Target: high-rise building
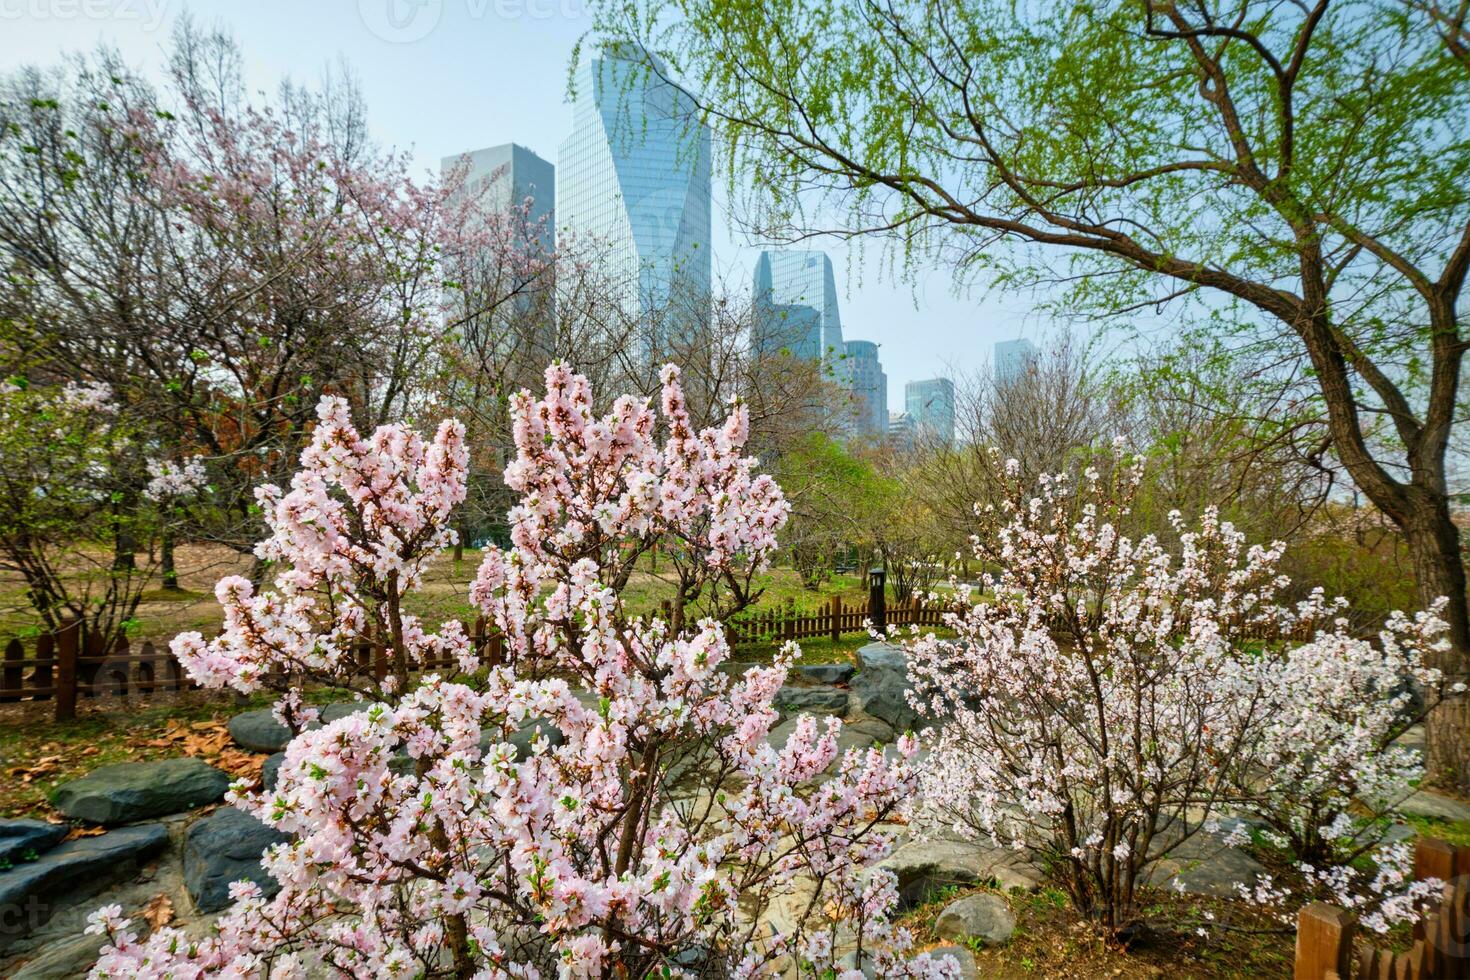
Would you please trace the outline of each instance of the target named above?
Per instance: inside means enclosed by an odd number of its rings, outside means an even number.
[[[847,340],[845,344],[845,374],[850,382],[853,400],[853,433],[858,436],[885,437],[888,428],[887,379],[878,357],[878,344],[861,340]]]
[[[916,437],[927,439],[936,439],[946,444],[953,442],[955,426],[955,394],[953,382],[946,377],[907,382],[905,389],[905,414],[909,417]]]
[[[1003,384],[1008,384],[1024,376],[1034,364],[1038,355],[1037,348],[1030,341],[1022,339],[996,343],[994,351],[994,368],[996,380]]]
[[[767,354],[783,351],[801,359],[837,361],[845,352],[833,266],[826,253],[815,250],[767,250],[761,252],[756,262],[753,287],[754,325],[754,346],[757,352]]]
[[[887,434],[889,446],[900,451],[908,451],[914,448],[917,441],[917,435],[915,421],[909,412],[890,412],[888,416],[888,427]]]
[[[610,42],[582,60],[574,80],[573,133],[560,145],[557,170],[558,234],[596,242],[599,268],[614,277],[611,284],[629,313],[649,323],[678,321],[654,315],[676,303],[690,314],[707,317],[711,277],[711,213],[710,136],[689,94],[663,77],[663,65],[646,52]]]
[[[520,361],[519,369],[533,373],[555,356],[556,329],[554,296],[548,287],[552,278],[524,271],[552,260],[555,229],[555,167],[524,146],[508,143],[445,157],[441,161],[441,175],[461,180],[457,196],[473,201],[479,218],[488,221],[493,214],[509,223],[504,230],[517,240],[507,243],[532,261],[526,263],[488,247],[479,261],[475,255],[463,256],[465,265],[452,271],[459,288],[448,301],[459,310],[459,328],[466,346],[482,355],[503,359],[513,356]],[[512,302],[502,305],[503,296],[513,292]]]
[[[527,230],[536,236],[538,245],[549,255],[554,243],[556,174],[553,165],[530,150],[517,144],[508,143],[445,157],[441,160],[441,175],[448,176],[463,167],[463,193],[478,195],[479,206],[486,211],[507,211],[513,207],[521,207],[529,200]]]

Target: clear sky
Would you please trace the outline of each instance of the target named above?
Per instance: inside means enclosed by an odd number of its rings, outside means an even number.
[[[367,100],[371,129],[379,143],[412,150],[424,172],[435,170],[441,157],[502,142],[518,142],[555,163],[556,148],[571,127],[566,85],[570,50],[590,25],[583,0],[0,0],[0,69],[54,62],[63,51],[91,48],[102,40],[118,48],[127,60],[151,74],[161,62],[171,21],[186,9],[201,23],[225,25],[240,41],[252,86],[271,91],[283,75],[305,82],[317,81],[328,64],[343,58],[359,78]],[[1040,338],[1047,324],[1026,312],[1024,300],[1012,297],[953,295],[947,270],[935,269],[914,285],[895,282],[881,271],[876,248],[869,246],[865,260],[839,242],[822,243],[832,257],[841,293],[844,336],[875,341],[889,379],[889,408],[901,410],[905,381],[974,368],[989,361],[994,342],[1019,337]],[[719,197],[724,176],[716,174],[715,275],[747,289],[756,253],[750,242],[734,239]]]

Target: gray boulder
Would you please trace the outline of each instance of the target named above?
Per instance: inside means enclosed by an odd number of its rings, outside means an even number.
[[[932,958],[936,960],[946,959],[954,961],[958,965],[960,980],[977,980],[979,975],[974,956],[969,950],[958,946],[946,945],[933,948],[929,952]]]
[[[544,736],[551,746],[559,746],[565,742],[563,733],[546,719],[534,719],[527,722],[506,741],[515,746],[517,761],[523,761],[532,755],[532,743],[536,738]]]
[[[66,824],[56,824],[30,819],[0,820],[0,868],[34,860],[40,855],[60,843],[68,834],[70,827]]]
[[[281,752],[291,740],[292,735],[289,729],[275,720],[271,709],[257,709],[235,715],[228,724],[228,729],[236,744],[249,751],[265,753]],[[367,703],[355,702],[337,702],[328,705],[320,711],[321,724],[328,724],[368,707]],[[316,723],[311,728],[321,727]]]
[[[175,758],[155,761],[124,763],[100,767],[77,779],[59,786],[53,794],[53,802],[62,813],[71,818],[106,825],[126,823],[191,810],[221,800],[232,781],[227,774],[195,758]]]
[[[1042,875],[1012,850],[944,839],[923,839],[902,845],[874,866],[891,871],[897,878],[901,908],[908,909],[924,903],[944,887],[992,882],[1004,889],[1033,890],[1039,885]]]
[[[858,671],[850,685],[854,706],[863,712],[887,722],[898,732],[917,730],[924,726],[924,719],[909,704],[908,693],[911,689],[906,658],[902,650],[885,642],[875,642],[864,646],[858,650]]]
[[[781,688],[775,698],[775,705],[782,715],[803,714],[831,715],[842,716],[846,714],[849,704],[849,693],[829,686],[797,687],[788,685]]]
[[[842,758],[849,749],[862,749],[893,741],[894,733],[890,726],[875,717],[844,722],[837,739],[838,753],[827,771],[834,772],[840,767]],[[768,738],[769,744],[778,749],[783,748],[798,725],[799,717],[792,717],[772,728]],[[825,718],[817,718],[818,732],[825,731]]]
[[[268,848],[289,839],[287,835],[263,823],[255,817],[231,806],[219,810],[189,827],[185,837],[183,871],[186,888],[198,909],[206,913],[218,911],[230,904],[229,887],[234,881],[247,880],[257,883],[268,898],[279,892],[279,884],[261,865],[261,854]]]
[[[827,664],[801,664],[794,667],[789,676],[789,680],[798,683],[828,685],[849,683],[857,670],[852,663],[829,663]]]
[[[263,788],[267,790],[273,790],[277,785],[280,770],[285,760],[285,752],[278,752],[268,757],[263,763],[261,776]]]
[[[283,750],[292,738],[290,730],[276,721],[270,709],[258,709],[238,714],[229,720],[228,729],[233,740],[242,748],[256,752],[274,753]]]
[[[565,740],[562,732],[547,720],[538,718],[529,720],[518,730],[503,740],[516,748],[516,761],[523,761],[532,755],[532,742],[539,736],[544,736],[552,747],[563,744]],[[486,731],[481,734],[479,746],[482,757],[489,751],[490,747],[503,739],[498,732]]]
[[[1009,940],[1015,929],[1015,919],[1005,900],[995,894],[976,894],[960,899],[946,907],[936,920],[934,930],[941,939],[961,942],[968,939],[981,939],[987,944],[998,944]]]
[[[163,824],[152,823],[116,829],[96,837],[82,837],[56,846],[35,861],[22,864],[0,874],[0,907],[6,914],[0,916],[0,952],[45,923],[56,913],[136,874],[143,864],[167,847],[169,836]]]

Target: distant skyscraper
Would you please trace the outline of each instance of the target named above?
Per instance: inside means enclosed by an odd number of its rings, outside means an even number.
[[[845,373],[850,380],[853,397],[853,434],[883,438],[888,431],[887,380],[878,357],[878,344],[868,341],[850,340],[845,342]]]
[[[936,438],[946,444],[953,442],[955,425],[955,393],[952,381],[946,377],[908,382],[905,387],[905,413],[910,419],[916,436],[927,438]]]
[[[845,353],[833,267],[825,253],[813,250],[768,250],[760,253],[755,266],[753,296],[755,311],[754,345],[758,352],[767,353],[789,350],[793,356],[807,360],[836,359]]]
[[[488,250],[481,264],[470,257],[466,267],[453,271],[460,287],[450,300],[464,313],[459,328],[469,348],[501,358],[513,353],[522,361],[522,370],[533,371],[555,355],[556,326],[553,294],[539,292],[550,277],[515,283],[508,282],[504,256]],[[546,261],[553,255],[555,227],[555,167],[522,145],[508,143],[445,157],[441,161],[442,176],[462,176],[461,199],[467,195],[485,216],[525,208],[524,240],[515,243],[518,250]],[[508,289],[517,290],[511,302],[502,307],[498,303]]]
[[[915,421],[908,412],[895,413],[891,411],[888,416],[888,428],[887,432],[889,445],[895,449],[904,450],[911,450],[916,442],[916,428]]]
[[[995,344],[994,355],[994,367],[996,380],[1003,384],[1012,382],[1023,376],[1034,363],[1038,354],[1036,347],[1030,341],[1023,339],[1012,340]]]
[[[702,310],[709,296],[711,276],[710,132],[697,115],[692,97],[645,66],[645,54],[612,42],[582,60],[576,75],[572,133],[560,146],[556,175],[559,233],[596,241],[600,268],[612,274],[628,311],[645,318],[676,300]]]
[[[524,146],[508,143],[442,158],[441,173],[446,176],[460,167],[465,167],[464,184],[465,193],[482,195],[479,200],[483,210],[494,212],[522,206],[528,198],[532,202],[528,212],[530,230],[536,233],[541,247],[548,255],[553,247],[555,227],[555,167]]]

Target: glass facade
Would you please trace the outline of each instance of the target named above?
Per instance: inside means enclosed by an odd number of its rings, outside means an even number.
[[[878,344],[868,341],[850,340],[845,342],[846,372],[850,380],[853,397],[853,435],[882,439],[888,432],[887,379],[878,357]]]
[[[845,351],[832,263],[824,252],[812,250],[768,250],[761,253],[755,265],[753,292],[755,320],[753,340],[756,352],[766,354],[785,350],[802,359],[836,361]]]
[[[953,442],[955,425],[955,395],[953,383],[947,377],[908,382],[905,387],[905,413],[916,436],[938,439],[947,444]]]
[[[642,54],[611,43],[581,61],[574,81],[573,132],[560,146],[556,176],[558,234],[596,243],[600,263],[613,277],[613,288],[623,292],[622,303],[632,314],[645,316],[684,298],[707,305],[711,279],[710,135],[688,94],[647,67]]]
[[[513,205],[520,206],[529,198],[532,202],[528,214],[531,226],[542,233],[540,245],[547,254],[554,245],[556,176],[554,166],[525,147],[509,143],[442,158],[441,175],[447,175],[458,167],[465,167],[465,188],[468,193],[481,194],[481,204],[487,211],[505,211]]]
[[[994,359],[994,368],[996,380],[1003,384],[1010,383],[1020,378],[1030,369],[1037,357],[1037,349],[1030,341],[1023,339],[1001,342],[995,344]]]

